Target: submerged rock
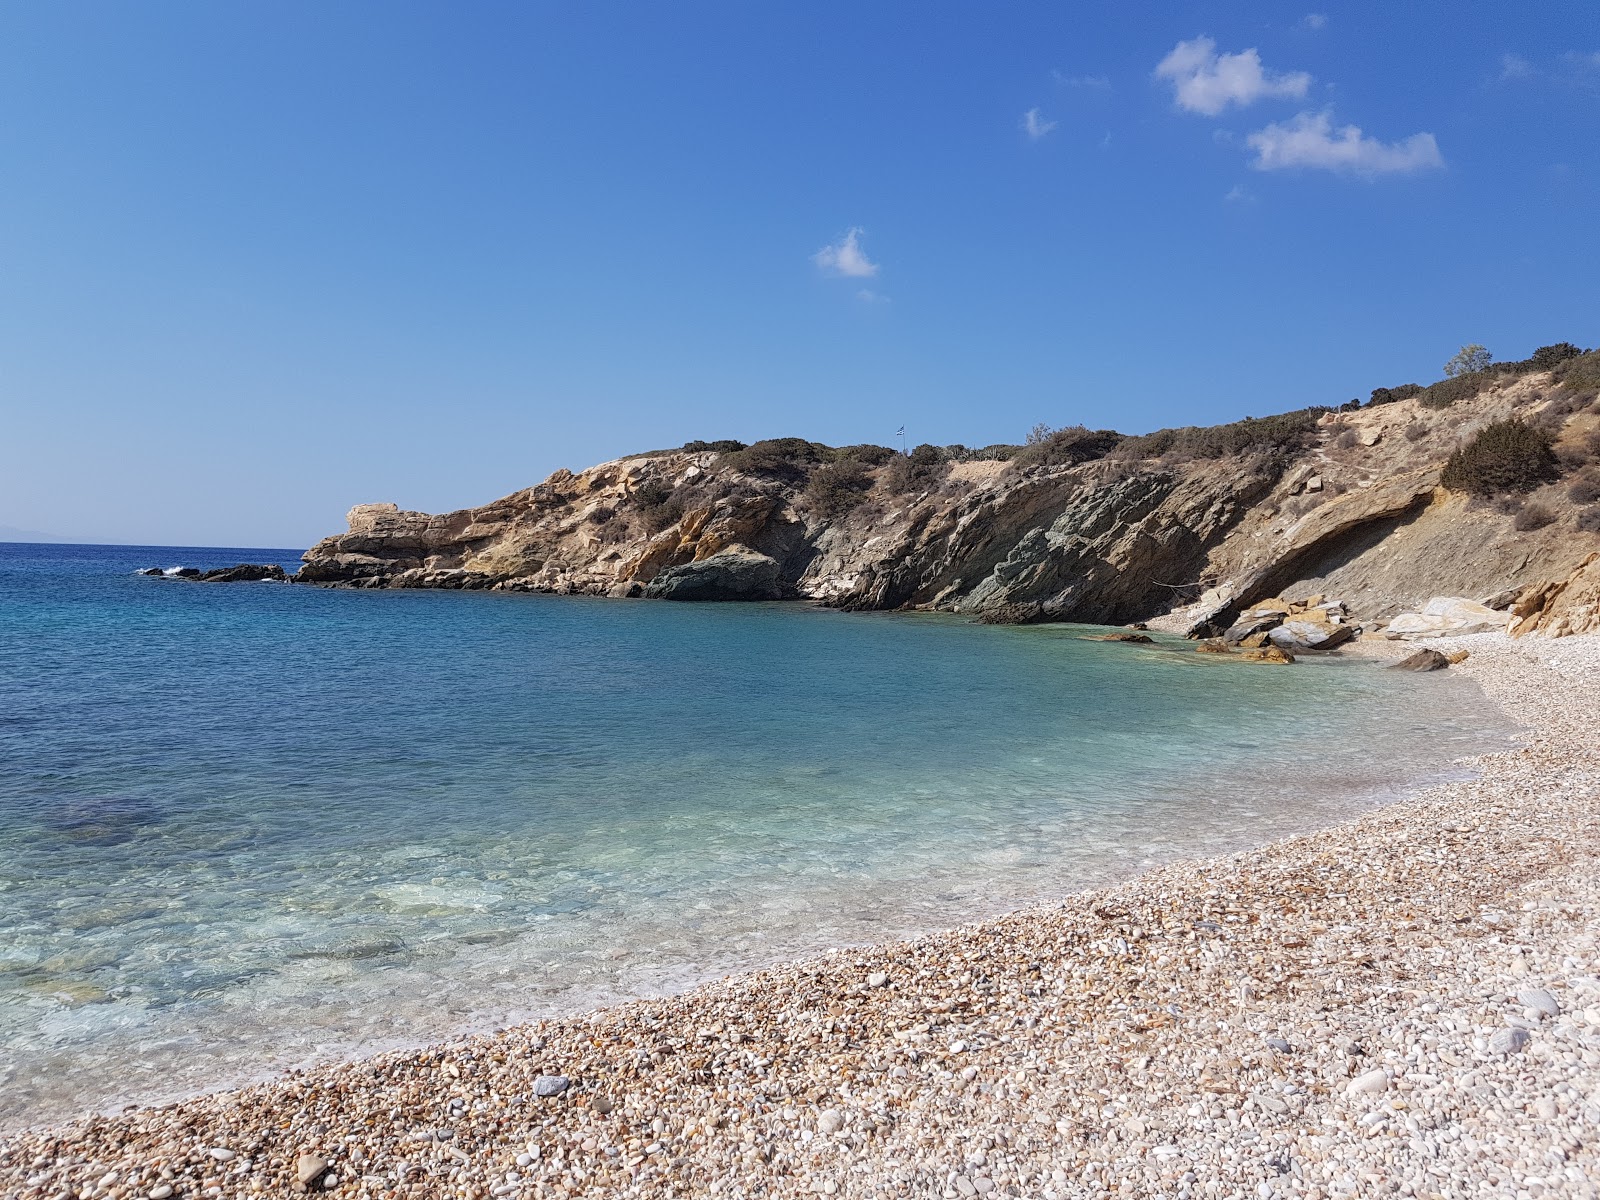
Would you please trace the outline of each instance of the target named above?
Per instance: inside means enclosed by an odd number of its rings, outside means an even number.
[[[1086,635],[1082,640],[1119,643],[1146,644],[1153,644],[1154,639],[1144,633],[1114,633],[1102,635]]]
[[[1259,648],[1246,650],[1242,653],[1241,658],[1247,661],[1263,662],[1277,664],[1293,664],[1296,660],[1293,654],[1276,645],[1268,645]]]

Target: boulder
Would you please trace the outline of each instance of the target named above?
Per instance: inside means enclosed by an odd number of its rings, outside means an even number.
[[[770,557],[741,544],[734,544],[702,560],[668,568],[659,574],[644,587],[644,595],[649,598],[689,601],[738,601],[771,600],[781,598],[783,594],[778,563]]]
[[[1245,614],[1222,634],[1225,642],[1236,645],[1260,645],[1269,631],[1281,623],[1284,614],[1278,612],[1270,611],[1265,613]]]
[[[140,570],[137,574],[144,576],[158,577],[163,576],[165,572],[163,568],[157,567],[153,567]]]
[[[1483,604],[1461,597],[1434,597],[1417,613],[1402,614],[1389,623],[1384,636],[1395,640],[1504,631],[1509,621],[1508,614],[1496,611]]]
[[[1554,637],[1600,631],[1600,553],[1591,553],[1566,575],[1524,589],[1512,607],[1513,620],[1509,632],[1519,637],[1532,632]]]
[[[210,570],[196,576],[199,581],[211,582],[285,581],[287,577],[281,565],[275,564],[240,564],[235,566]]]
[[[1354,638],[1355,628],[1346,624],[1331,624],[1325,620],[1321,621],[1293,618],[1267,632],[1268,639],[1275,645],[1292,652],[1332,650]]]
[[[1247,661],[1271,663],[1276,664],[1291,664],[1296,661],[1295,656],[1277,645],[1268,645],[1255,649],[1245,650],[1240,657]]]
[[[1445,669],[1451,664],[1449,657],[1433,649],[1422,649],[1396,662],[1389,665],[1387,669],[1417,672],[1424,672]]]
[[[1144,633],[1111,633],[1113,634],[1085,636],[1082,640],[1105,642],[1145,644],[1153,644],[1154,639]]]
[[[1199,642],[1195,649],[1197,653],[1212,654],[1228,654],[1233,653],[1222,638],[1211,638]]]

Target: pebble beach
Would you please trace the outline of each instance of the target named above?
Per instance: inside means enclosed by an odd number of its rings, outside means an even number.
[[[1496,633],[1429,643],[1471,655],[1457,667],[1527,729],[1523,747],[1475,760],[1476,778],[1440,786],[1346,824],[1224,858],[1165,866],[1115,888],[902,943],[848,949],[659,999],[298,1073],[244,1089],[0,1138],[0,1195],[26,1200],[253,1196],[482,1197],[1115,1197],[1600,1197],[1600,637],[1511,641]]]

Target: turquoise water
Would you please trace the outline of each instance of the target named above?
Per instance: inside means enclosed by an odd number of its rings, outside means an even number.
[[[1146,647],[1086,642],[1074,626],[1002,628],[916,614],[848,615],[796,605],[707,605],[463,593],[333,591],[278,584],[205,585],[133,576],[139,566],[295,560],[295,551],[0,546],[0,1124],[31,1124],[130,1099],[158,1098],[336,1054],[359,1053],[667,989],[792,954],[947,925],[1126,875],[1152,862],[1245,846],[1354,812],[1447,771],[1457,756],[1506,744],[1508,727],[1466,684],[1336,661],[1273,669],[1197,656],[1183,643]]]

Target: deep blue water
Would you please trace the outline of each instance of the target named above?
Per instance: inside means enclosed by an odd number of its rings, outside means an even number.
[[[1234,848],[1338,818],[1450,769],[1450,759],[1506,743],[1506,723],[1465,683],[1328,660],[1277,669],[1195,655],[1183,642],[1144,647],[1086,642],[1077,626],[1002,628],[919,614],[848,615],[796,605],[699,605],[479,593],[335,591],[272,583],[211,585],[135,576],[138,567],[297,560],[298,551],[0,545],[0,1124],[31,1123],[121,1099],[165,1095],[324,1055],[353,1053],[667,988],[780,956],[948,924],[1112,879],[1155,861]]]

